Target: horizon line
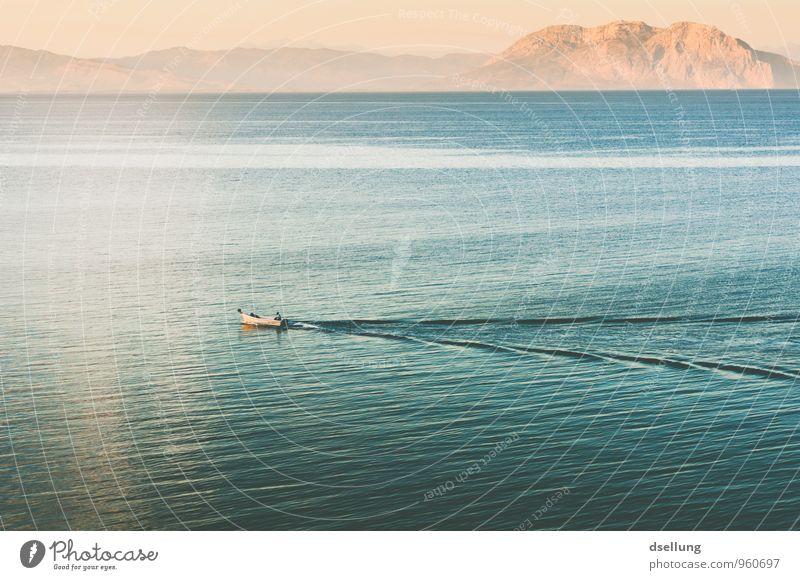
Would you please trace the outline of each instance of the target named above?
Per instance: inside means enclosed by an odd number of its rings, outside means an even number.
[[[279,95],[318,95],[322,96],[347,95],[367,95],[424,94],[432,95],[453,94],[477,95],[482,94],[550,94],[573,93],[711,93],[800,92],[800,86],[793,88],[659,88],[627,89],[508,89],[486,90],[401,90],[385,91],[375,90],[353,91],[248,91],[238,90],[222,92],[218,91],[160,92],[159,96],[169,97],[204,96],[248,95],[274,96]],[[28,91],[4,92],[0,90],[0,98],[13,97],[17,98],[21,95],[28,97],[73,97],[77,98],[98,97],[138,97],[150,95],[151,91],[99,92],[83,92],[61,91],[54,92]]]

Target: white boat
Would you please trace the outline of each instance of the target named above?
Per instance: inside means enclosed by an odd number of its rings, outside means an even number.
[[[279,316],[273,317],[262,317],[253,313],[247,314],[240,309],[238,309],[243,324],[253,326],[264,326],[276,328],[288,328],[288,320]]]

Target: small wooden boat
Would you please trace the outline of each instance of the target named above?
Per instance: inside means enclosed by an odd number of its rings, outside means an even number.
[[[243,324],[253,326],[264,326],[284,329],[288,328],[288,320],[279,316],[273,317],[261,317],[253,313],[246,314],[240,309],[238,309]]]

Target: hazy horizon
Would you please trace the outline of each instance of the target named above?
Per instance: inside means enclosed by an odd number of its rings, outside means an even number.
[[[242,1],[202,0],[192,3],[149,4],[144,6],[130,0],[78,0],[69,4],[46,0],[31,4],[18,0],[4,2],[6,18],[0,23],[0,43],[83,58],[116,58],[180,46],[201,50],[225,50],[240,46],[266,48],[287,46],[360,50],[391,54],[416,54],[434,56],[457,52],[499,53],[523,35],[553,24],[599,25],[616,20],[640,20],[661,28],[679,20],[712,24],[758,48],[789,51],[800,39],[795,30],[787,30],[782,23],[794,21],[795,3],[784,0],[730,2],[718,0],[697,3],[687,0],[644,5],[623,0],[609,0],[602,3],[586,0],[571,2],[567,9],[562,2],[543,0],[535,4],[521,0],[500,0],[487,7],[485,1],[467,0],[456,5],[437,0],[346,2],[337,0],[309,2],[290,9]]]

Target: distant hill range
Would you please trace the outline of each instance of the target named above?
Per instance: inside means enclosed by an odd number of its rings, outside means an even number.
[[[550,26],[520,39],[499,55],[460,53],[436,57],[385,54],[314,48],[239,48],[223,51],[201,51],[180,47],[116,59],[79,59],[47,52],[8,46],[0,46],[0,93],[55,93],[262,92],[517,90],[627,89],[643,90],[797,88],[800,84],[800,64],[782,55],[758,50],[712,26],[680,21],[662,29],[639,22],[622,21],[591,28],[569,25]]]

